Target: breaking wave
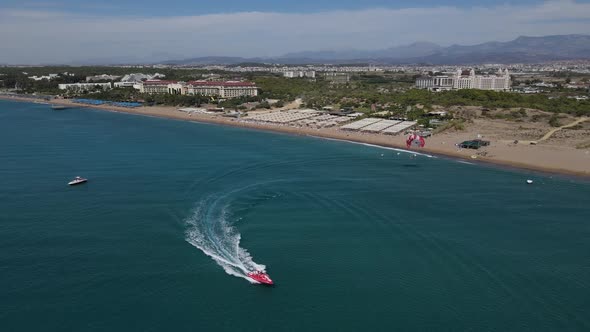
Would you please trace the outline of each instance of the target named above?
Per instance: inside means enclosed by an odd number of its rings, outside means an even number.
[[[208,256],[210,257],[230,275],[243,278],[252,283],[258,283],[247,276],[248,272],[259,270],[265,271],[265,265],[255,263],[248,251],[240,246],[241,235],[231,223],[232,216],[229,210],[230,206],[229,200],[227,196],[215,196],[213,195],[206,198],[198,203],[191,215],[185,220],[188,227],[186,234],[186,241],[199,249]]]

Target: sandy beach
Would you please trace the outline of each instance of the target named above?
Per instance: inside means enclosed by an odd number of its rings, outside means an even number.
[[[558,131],[551,138],[532,146],[526,139],[533,140],[543,137],[543,128],[536,128],[532,125],[526,124],[528,126],[516,132],[500,122],[487,122],[482,120],[475,122],[462,131],[441,133],[427,139],[426,146],[420,152],[468,160],[470,162],[483,162],[529,170],[590,178],[590,148],[581,149],[572,144],[568,144],[572,139],[566,135],[559,135]],[[401,135],[392,136],[388,135],[346,131],[336,128],[316,128],[282,126],[249,122],[219,115],[201,114],[180,112],[177,107],[152,106],[148,107],[129,108],[109,106],[94,106],[74,103],[70,100],[54,99],[47,103],[75,107],[94,108],[103,110],[197,122],[212,123],[306,136],[311,136],[372,144],[381,146],[405,149],[405,137]],[[474,139],[479,136],[491,142],[490,146],[476,150],[458,148],[455,144],[467,140]],[[585,121],[578,133],[578,141],[590,138],[590,121]],[[32,98],[0,95],[0,99],[17,101],[34,102],[39,100]]]

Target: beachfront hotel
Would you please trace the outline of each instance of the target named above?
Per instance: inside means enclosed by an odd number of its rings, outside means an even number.
[[[139,89],[141,93],[156,94],[156,93],[177,94],[182,94],[182,87],[183,87],[182,83],[175,81],[151,80],[153,81],[145,81],[139,84]]]
[[[187,83],[185,88],[188,95],[195,95],[214,96],[224,98],[233,98],[245,96],[258,96],[258,91],[255,83],[250,82],[228,81],[224,82],[216,81],[192,81]]]
[[[139,84],[139,92],[152,94],[159,93],[186,95],[194,95],[211,96],[223,98],[233,98],[245,96],[258,96],[258,91],[255,83],[250,82],[228,81],[224,82],[216,81],[194,81],[186,82],[168,81],[153,80],[149,81],[145,81]]]
[[[424,77],[420,77],[416,79],[416,87],[422,89],[428,89],[434,91],[438,91],[449,90],[453,89],[454,83],[454,78],[447,76],[426,76]]]
[[[511,89],[511,78],[507,69],[503,71],[500,69],[496,75],[476,75],[475,70],[465,71],[458,69],[454,76],[428,76],[416,78],[416,88],[427,89],[433,91],[441,91],[455,89],[479,89],[484,90],[507,91]]]

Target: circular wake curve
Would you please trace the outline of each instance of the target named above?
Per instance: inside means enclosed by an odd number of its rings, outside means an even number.
[[[240,247],[241,236],[228,221],[227,206],[220,206],[219,198],[216,200],[211,198],[201,201],[191,215],[186,221],[189,226],[186,235],[186,240],[209,256],[229,274],[237,277],[241,277],[253,282],[255,282],[246,276],[248,272],[260,270],[264,270],[265,266],[254,262],[248,251]]]
[[[241,235],[232,224],[229,210],[232,199],[232,195],[254,186],[249,186],[221,195],[211,195],[198,202],[192,213],[185,221],[188,227],[186,234],[186,241],[199,249],[214,260],[219,265],[230,275],[243,278],[252,283],[258,283],[246,275],[253,271],[264,271],[266,266],[255,262],[247,250],[240,246]]]

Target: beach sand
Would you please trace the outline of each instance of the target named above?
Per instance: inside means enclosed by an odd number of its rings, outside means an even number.
[[[427,139],[426,146],[420,152],[463,159],[473,162],[484,162],[511,167],[544,172],[579,176],[590,179],[590,148],[577,149],[567,136],[559,136],[535,145],[528,144],[539,133],[544,132],[542,127],[536,128],[534,124],[526,124],[531,128],[522,128],[518,131],[514,130],[513,125],[491,120],[477,120],[462,131],[441,133]],[[299,135],[343,140],[389,147],[405,149],[405,135],[394,136],[341,130],[337,128],[325,128],[293,127],[249,122],[219,115],[201,114],[180,112],[177,107],[157,106],[129,108],[110,106],[94,106],[74,103],[70,100],[54,99],[48,103],[76,107],[93,108],[103,110],[197,122],[211,123]],[[474,139],[479,136],[491,142],[490,146],[478,150],[460,149],[454,144],[467,140]],[[586,121],[586,127],[579,131],[576,142],[590,137],[590,121]],[[31,102],[38,100],[30,98],[0,95],[0,99]],[[529,141],[514,143],[515,140],[522,140],[529,137]]]

